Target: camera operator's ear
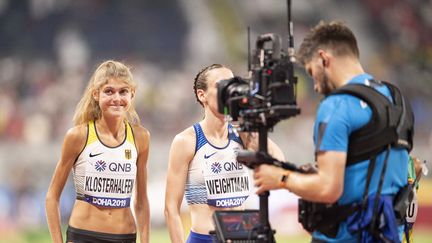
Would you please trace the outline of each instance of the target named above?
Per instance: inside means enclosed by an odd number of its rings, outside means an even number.
[[[324,50],[320,50],[319,53],[320,56],[322,60],[322,63],[323,67],[327,67],[329,63],[329,59],[328,55]]]
[[[329,53],[324,50],[320,49],[319,51],[318,49],[318,54],[321,59],[323,67],[328,67],[329,61],[329,54],[331,53]]]

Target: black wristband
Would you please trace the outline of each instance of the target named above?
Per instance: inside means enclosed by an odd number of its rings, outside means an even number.
[[[289,173],[284,173],[281,178],[280,181],[280,187],[284,187],[287,179],[288,179]]]

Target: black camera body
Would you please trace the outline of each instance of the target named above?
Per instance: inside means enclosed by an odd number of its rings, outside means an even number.
[[[239,151],[236,160],[252,169],[259,165],[265,163],[292,170],[300,170],[293,164],[280,162],[270,156],[267,152],[267,132],[272,129],[280,121],[299,114],[301,110],[297,107],[296,98],[296,89],[297,79],[294,75],[294,58],[281,50],[281,41],[279,35],[269,33],[258,36],[252,58],[249,64],[250,77],[246,79],[239,77],[218,81],[217,86],[218,112],[228,116],[239,125],[237,129],[243,132],[258,132],[259,152]],[[244,212],[215,213],[213,218],[217,227],[214,233],[219,242],[275,242],[274,233],[268,220],[268,199],[269,191],[260,195],[260,206],[259,215],[260,223],[257,227],[240,230],[228,230],[225,223],[236,218],[240,220],[242,216],[246,217],[250,213]],[[234,225],[240,225],[236,220]]]
[[[301,110],[297,107],[296,98],[296,91],[297,77],[294,76],[294,72],[293,58],[289,56],[281,50],[281,38],[276,34],[272,33],[269,33],[258,36],[252,58],[249,78],[236,77],[218,82],[217,86],[218,92],[218,111],[223,114],[231,116],[233,122],[238,122],[240,126],[240,130],[249,132],[258,131],[259,128],[264,127],[270,129],[279,121],[299,114]]]
[[[267,133],[280,121],[301,114],[296,101],[296,92],[297,78],[294,74],[294,52],[291,16],[291,1],[287,0],[288,26],[288,46],[287,53],[281,50],[281,39],[277,34],[271,33],[259,35],[255,43],[255,48],[251,56],[250,48],[248,48],[248,62],[249,78],[234,77],[226,80],[222,80],[217,83],[217,90],[218,112],[230,117],[230,122],[236,123],[240,132],[258,132],[258,152],[244,151],[239,151],[237,161],[251,168],[265,163],[293,170],[299,169],[294,165],[289,163],[283,163],[271,157],[268,153]],[[213,218],[216,226],[214,233],[218,242],[244,242],[275,243],[274,235],[275,231],[271,229],[268,211],[268,201],[269,191],[260,194],[259,223],[256,227],[251,227],[238,228],[239,222],[243,222],[256,217],[249,217],[250,212],[215,213]],[[237,226],[231,229],[230,225]]]

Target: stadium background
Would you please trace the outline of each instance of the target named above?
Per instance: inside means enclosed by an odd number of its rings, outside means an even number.
[[[169,242],[163,215],[164,192],[168,151],[173,136],[202,117],[202,110],[195,101],[192,88],[193,78],[202,67],[212,63],[223,63],[231,67],[237,75],[245,75],[247,71],[247,26],[251,26],[252,44],[259,33],[275,32],[286,38],[286,0],[131,0],[125,1],[103,0],[0,0],[0,242],[50,242],[44,215],[44,197],[60,152],[63,136],[70,126],[74,109],[91,74],[99,63],[109,58],[124,61],[131,67],[139,86],[136,105],[143,124],[152,134],[148,180],[152,225],[151,242]],[[432,83],[430,79],[432,70],[432,2],[419,0],[406,1],[400,0],[317,0],[313,1],[292,1],[295,42],[296,49],[306,31],[320,20],[341,20],[347,22],[357,36],[365,69],[379,78],[397,83],[411,99],[416,117],[416,131],[414,155],[430,160],[432,141]],[[312,82],[299,67],[295,72],[299,77],[298,102],[303,112],[300,116],[279,123],[270,135],[282,148],[288,160],[302,163],[313,162],[312,128],[314,113],[320,98],[313,91]],[[270,195],[270,219],[280,242],[308,242],[308,237],[296,221],[296,196],[278,190]],[[416,229],[416,242],[431,242],[432,210],[432,185],[430,177],[422,179],[419,196],[420,212]],[[62,220],[66,226],[75,195],[72,181],[68,180],[61,199]],[[255,197],[247,204],[252,208],[257,206]],[[188,222],[186,207],[184,221]]]

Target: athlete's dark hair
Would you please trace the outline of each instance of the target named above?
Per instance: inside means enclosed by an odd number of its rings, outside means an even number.
[[[329,23],[323,22],[325,21],[320,21],[320,23],[311,29],[304,39],[297,53],[297,58],[303,65],[310,61],[315,53],[316,54],[318,49],[331,50],[335,56],[351,56],[359,58],[359,50],[357,45],[357,41],[353,33],[344,23],[337,21],[333,21]]]
[[[200,106],[204,106],[200,100],[198,99],[197,90],[200,89],[206,91],[208,87],[207,84],[207,82],[208,72],[214,69],[222,68],[226,68],[224,65],[220,64],[213,64],[211,65],[206,67],[199,71],[196,76],[194,80],[194,91],[196,98],[196,100],[202,105]]]

